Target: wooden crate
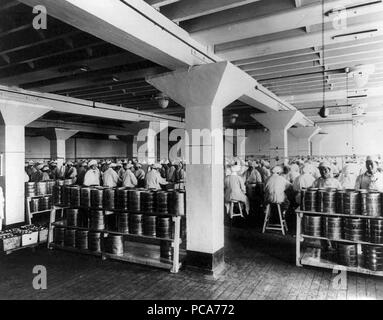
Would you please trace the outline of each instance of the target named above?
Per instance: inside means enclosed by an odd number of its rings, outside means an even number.
[[[26,246],[36,244],[38,243],[39,232],[38,231],[27,234],[22,235],[21,240],[21,244],[23,247]]]
[[[14,237],[1,239],[0,242],[0,250],[5,252],[6,251],[12,250],[17,248],[21,246],[21,236],[16,236]]]

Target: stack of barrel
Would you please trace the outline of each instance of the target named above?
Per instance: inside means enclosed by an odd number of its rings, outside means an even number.
[[[364,245],[362,247],[364,263],[365,268],[366,268],[373,271],[383,271],[383,247],[377,246],[372,246]]]
[[[104,189],[103,195],[104,207],[105,209],[109,210],[113,210],[115,209],[116,193],[116,189],[110,188],[106,188],[108,189]]]
[[[89,232],[86,230],[77,230],[76,233],[76,248],[80,249],[81,250],[88,250],[88,236]]]
[[[26,182],[25,185],[25,196],[28,197],[32,197],[36,196],[36,190],[35,186],[36,186],[34,182]]]
[[[104,212],[101,210],[92,210],[90,211],[89,224],[89,228],[92,230],[103,230],[105,229],[105,225]]]
[[[90,251],[97,252],[101,252],[101,233],[97,232],[89,232],[88,237],[88,248]]]
[[[156,194],[156,203],[157,213],[161,215],[165,215],[169,214],[168,208],[169,192],[163,191],[157,191]]]
[[[57,206],[61,206],[63,205],[62,198],[62,191],[63,185],[58,182],[63,180],[58,180],[54,186],[52,188],[52,198],[53,204]]]
[[[124,251],[123,240],[123,236],[119,235],[118,235],[109,234],[109,235],[106,242],[106,248],[105,246],[106,252],[116,255],[123,255]]]
[[[80,206],[86,208],[90,208],[91,206],[91,188],[87,187],[82,187],[80,193]]]
[[[130,214],[129,217],[129,232],[132,234],[138,235],[142,235],[143,233],[143,215],[141,214]]]
[[[95,188],[93,188],[90,190],[91,202],[91,207],[95,209],[103,209],[103,188],[99,187]]]
[[[130,189],[132,190],[128,190],[128,197],[129,201],[128,208],[129,212],[136,213],[140,213],[141,211],[141,196],[142,190],[134,189]]]
[[[116,204],[117,209],[124,210],[122,211],[126,211],[130,208],[128,206],[129,204],[129,196],[128,192],[129,190],[125,188],[118,188],[116,194],[117,195]]]
[[[129,214],[126,212],[120,212],[118,215],[118,232],[123,233],[129,233]]]
[[[146,214],[153,214],[155,211],[154,194],[155,196],[154,192],[150,191],[143,191],[141,194],[141,211]]]
[[[40,182],[36,182],[36,195],[46,195],[48,194],[47,189],[47,183],[46,181],[42,181]]]
[[[75,186],[73,186],[68,187],[68,188],[70,192],[70,207],[72,208],[76,208],[80,207],[81,203],[81,190],[80,186],[73,185]]]

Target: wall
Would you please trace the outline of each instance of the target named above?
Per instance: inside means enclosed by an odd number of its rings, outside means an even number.
[[[127,144],[121,141],[88,139],[77,139],[77,158],[89,158],[94,157],[96,158],[119,157],[123,158],[127,156]],[[26,137],[26,152],[25,157],[28,159],[50,159],[50,145],[49,140],[44,137]],[[73,159],[75,152],[75,139],[71,138],[66,141],[66,154],[67,158]]]

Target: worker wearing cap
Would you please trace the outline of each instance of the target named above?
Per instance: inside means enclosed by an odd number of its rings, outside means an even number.
[[[37,169],[36,169],[34,165],[35,165],[34,161],[33,160],[29,160],[31,161],[28,161],[27,168],[26,166],[25,170],[28,175],[30,179],[31,178],[33,173],[35,173]]]
[[[267,161],[263,160],[260,161],[260,166],[256,168],[259,172],[262,178],[262,182],[265,183],[268,178],[269,178],[271,174],[269,168],[269,163]]]
[[[80,165],[78,169],[77,182],[78,185],[82,185],[84,184],[84,180],[87,170],[88,165],[86,161],[83,161]]]
[[[118,173],[120,184],[122,184],[124,173],[126,172],[128,164],[128,161],[127,160],[123,160],[122,162],[122,166],[119,170]]]
[[[343,189],[352,189],[355,187],[357,176],[355,170],[355,166],[350,163],[348,163],[343,167],[342,172],[339,177],[339,181],[341,184]]]
[[[312,186],[315,181],[315,179],[312,174],[311,170],[312,170],[311,166],[309,164],[305,164],[302,168],[301,170],[301,174],[294,180],[293,185],[293,189],[295,193],[295,200],[298,205],[300,204],[301,199],[300,194],[302,190],[302,189],[306,189]]]
[[[42,181],[43,177],[43,174],[42,170],[44,166],[44,164],[39,164],[34,168],[36,169],[32,174],[30,180],[32,182],[38,182]]]
[[[76,183],[77,175],[77,170],[74,166],[72,161],[68,161],[66,165],[66,167],[64,177],[66,179],[71,179],[73,183]]]
[[[275,166],[271,171],[271,176],[267,180],[264,187],[265,195],[265,199],[266,203],[277,204],[281,204],[285,207],[281,209],[287,209],[288,205],[288,200],[286,195],[286,191],[291,188],[291,184],[285,178],[281,176],[282,172],[282,168],[279,166]]]
[[[57,162],[53,160],[49,162],[50,172],[50,178],[53,180],[57,180],[61,178],[60,175],[60,171],[57,165]]]
[[[100,172],[98,168],[97,167],[97,161],[95,160],[91,160],[88,165],[90,167],[89,168],[85,175],[84,180],[84,185],[87,186],[99,186],[100,184]]]
[[[318,168],[320,173],[320,178],[316,179],[313,185],[314,188],[319,188],[323,189],[327,188],[342,189],[342,187],[340,183],[337,179],[332,176],[332,167],[330,163],[326,161],[324,161],[320,163]]]
[[[356,189],[361,189],[376,190],[382,192],[383,192],[383,175],[377,171],[378,163],[377,158],[370,156],[368,156],[365,163],[367,171],[363,174],[359,175],[356,181],[355,188]]]
[[[168,184],[166,180],[165,179],[161,177],[160,171],[162,167],[161,164],[153,164],[152,166],[152,170],[151,170],[146,174],[145,181],[145,185],[147,189],[160,190],[161,190],[161,185],[166,185]]]
[[[104,172],[102,178],[104,187],[108,187],[112,188],[117,187],[118,181],[119,183],[119,178],[117,172],[115,171],[116,165],[115,163],[112,163],[108,165],[108,169]]]
[[[235,165],[231,167],[231,174],[225,177],[224,188],[224,192],[225,206],[227,211],[231,201],[238,201],[245,204],[245,209],[247,214],[249,213],[250,205],[249,201],[246,195],[246,189],[245,185],[244,180],[240,175],[241,169],[241,165]]]
[[[176,189],[180,189],[181,190],[185,189],[185,179],[186,173],[185,171],[183,162],[179,161],[176,168],[175,177],[175,181],[177,185]]]
[[[168,166],[168,170],[166,174],[166,180],[171,183],[174,183],[175,181],[175,172],[176,170],[175,163],[171,162],[169,162]]]
[[[137,179],[131,169],[133,168],[133,164],[129,163],[126,166],[127,169],[123,175],[122,180],[122,186],[124,187],[128,187],[132,188],[137,186],[138,182]]]
[[[140,188],[144,188],[145,186],[145,176],[146,176],[145,172],[142,168],[142,166],[140,163],[136,163],[135,166],[135,170],[134,174],[137,180],[137,187]]]
[[[42,175],[41,181],[46,181],[50,180],[50,174],[49,176],[50,169],[48,165],[44,165],[42,169],[41,168],[42,174]]]

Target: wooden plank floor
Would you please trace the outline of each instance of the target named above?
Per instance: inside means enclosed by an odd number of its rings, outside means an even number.
[[[226,268],[218,278],[202,275],[186,269],[175,275],[160,269],[107,260],[103,261],[98,257],[80,255],[61,251],[50,251],[40,247],[35,253],[30,250],[22,250],[7,256],[0,256],[0,299],[156,299],[205,300],[209,299],[224,300],[253,300],[257,299],[268,300],[294,300],[379,299],[383,299],[383,278],[347,273],[347,288],[336,288],[333,284],[334,275],[331,270],[312,268],[299,268],[295,266],[295,245],[293,237],[268,234],[263,235],[256,231],[233,228],[230,233],[226,229],[226,240],[225,256]],[[32,270],[35,265],[44,265],[47,269],[48,289],[37,291],[32,288],[33,275]]]

